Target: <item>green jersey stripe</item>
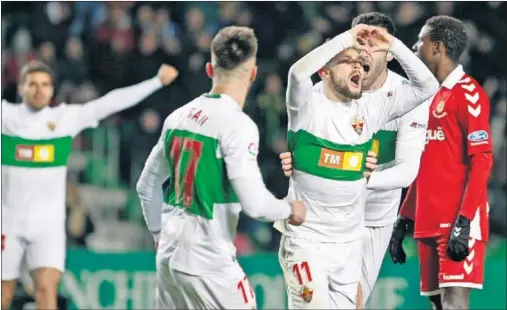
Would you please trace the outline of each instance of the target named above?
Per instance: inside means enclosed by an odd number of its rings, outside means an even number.
[[[300,130],[296,132],[289,130],[288,137],[288,145],[293,157],[293,167],[298,170],[320,177],[333,180],[352,181],[362,179],[367,155],[372,145],[372,140],[359,145],[348,145],[338,144],[316,136],[304,130]]]
[[[395,158],[396,145],[397,135],[397,131],[381,130],[374,135],[373,140],[374,138],[373,145],[373,149],[377,154],[377,164],[384,164],[393,161]]]
[[[238,199],[227,176],[225,161],[217,156],[219,140],[189,131],[176,129],[168,129],[165,134],[165,151],[171,173],[170,184],[164,192],[164,202],[175,207],[184,208],[187,212],[201,216],[207,219],[213,219],[213,209],[215,203],[239,203]]]
[[[50,139],[41,139],[37,140],[33,139],[26,139],[19,137],[2,134],[2,160],[1,158],[2,165],[32,168],[44,168],[66,166],[68,158],[70,154],[72,145],[72,137],[70,136],[61,137]]]

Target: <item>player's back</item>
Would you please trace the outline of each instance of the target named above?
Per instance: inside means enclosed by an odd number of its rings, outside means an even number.
[[[180,230],[169,235],[162,233],[162,238],[177,240],[177,245],[171,260],[171,267],[186,273],[197,274],[223,272],[234,265],[236,250],[233,244],[241,206],[229,180],[224,157],[237,132],[242,132],[245,127],[256,126],[233,99],[226,95],[202,95],[170,115],[165,122],[163,136],[165,147],[165,153],[171,176],[171,183],[164,194],[164,203],[184,211],[177,216],[181,224]]]

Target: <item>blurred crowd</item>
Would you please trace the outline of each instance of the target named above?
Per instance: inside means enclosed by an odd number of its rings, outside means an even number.
[[[161,63],[168,63],[178,68],[181,74],[174,84],[151,96],[135,107],[114,116],[110,120],[120,131],[119,181],[132,189],[149,153],[159,136],[163,119],[175,109],[210,89],[210,81],[204,71],[204,65],[209,59],[209,49],[212,38],[220,28],[233,24],[253,27],[259,40],[258,60],[260,73],[247,102],[246,111],[259,126],[261,138],[259,161],[268,188],[278,197],[284,197],[289,183],[280,169],[278,154],[286,149],[286,134],[287,118],[284,101],[287,72],[292,63],[328,38],[349,29],[352,17],[365,12],[378,11],[391,15],[397,27],[396,36],[408,46],[412,46],[425,20],[434,15],[451,15],[466,22],[469,36],[469,47],[461,61],[466,71],[481,83],[490,97],[492,108],[491,121],[496,164],[491,180],[490,197],[493,231],[505,236],[506,199],[506,149],[505,140],[506,94],[505,21],[506,3],[498,2],[217,2],[2,2],[2,98],[12,102],[19,102],[16,87],[21,66],[31,59],[41,59],[51,67],[55,74],[55,104],[63,102],[80,104],[89,101],[116,88],[134,84],[154,76]],[[270,226],[252,220],[245,216],[241,220],[237,243],[239,252],[246,254],[252,251],[277,249],[279,238]],[[93,222],[79,203],[75,193],[80,183],[91,182],[85,176],[70,182],[68,199],[70,240],[76,246],[86,246],[85,237],[94,231]],[[79,148],[89,147],[93,143],[85,136],[78,139]],[[391,69],[403,75],[400,65],[393,61],[390,65]]]

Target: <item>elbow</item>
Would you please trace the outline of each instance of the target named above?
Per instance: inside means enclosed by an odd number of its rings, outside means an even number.
[[[298,73],[302,71],[298,68],[300,67],[299,61],[297,62],[291,66],[288,73],[289,79],[299,83],[300,82],[305,79],[304,78],[302,75]]]

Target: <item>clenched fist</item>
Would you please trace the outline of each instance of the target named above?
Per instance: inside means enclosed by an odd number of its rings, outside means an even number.
[[[301,225],[304,221],[306,216],[306,208],[303,201],[299,200],[294,200],[296,201],[289,201],[289,203],[291,207],[291,215],[289,218],[289,224],[297,226]]]
[[[157,75],[160,80],[162,84],[166,86],[172,83],[177,77],[179,73],[177,69],[172,66],[165,64],[163,64],[160,68]]]

